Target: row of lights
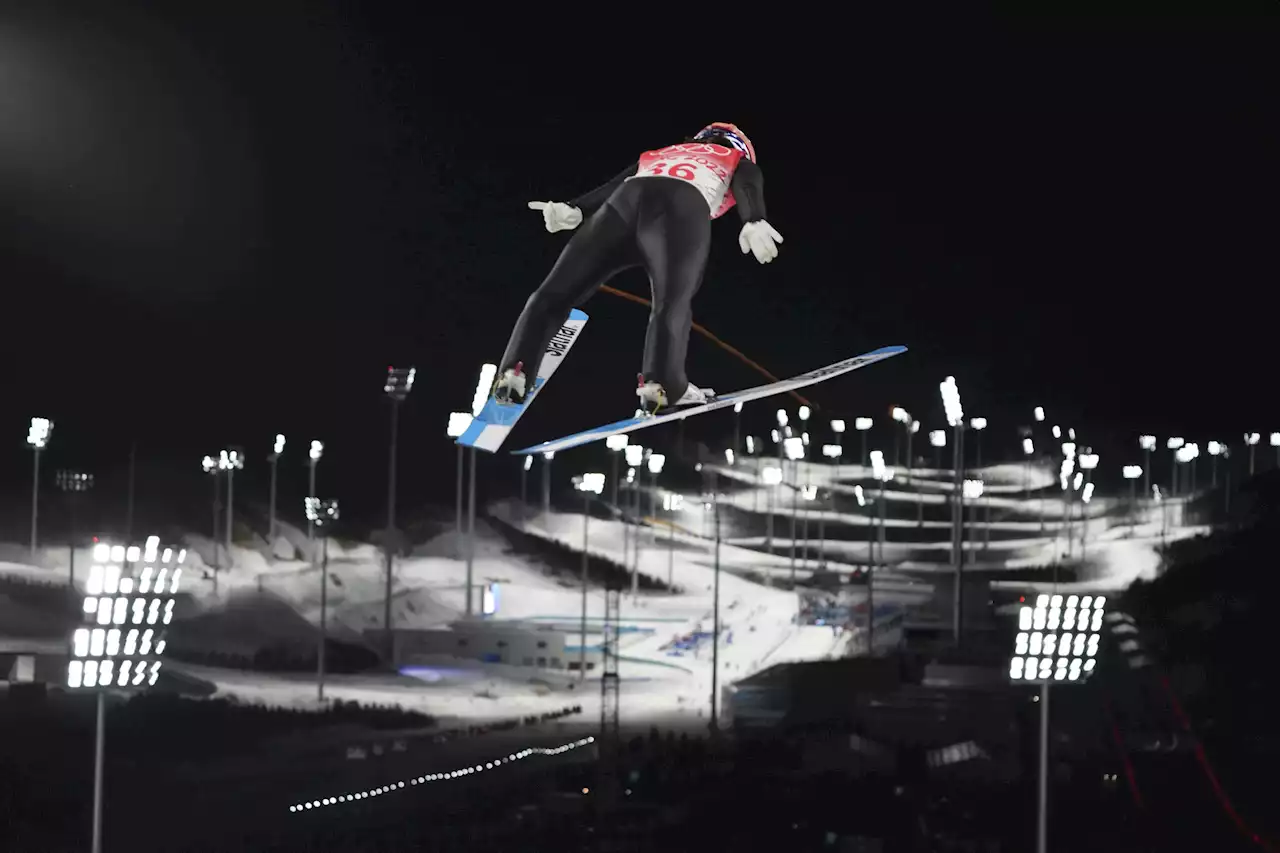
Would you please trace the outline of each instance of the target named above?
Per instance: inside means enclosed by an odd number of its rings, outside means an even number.
[[[595,738],[590,736],[555,748],[530,747],[492,761],[447,772],[427,774],[366,790],[290,805],[289,812],[295,813],[362,800],[398,791],[406,787],[406,780],[410,786],[455,779],[492,769],[535,755],[550,756],[559,755],[595,742]]]

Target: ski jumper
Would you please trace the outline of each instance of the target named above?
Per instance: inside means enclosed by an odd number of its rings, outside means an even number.
[[[585,218],[538,289],[529,297],[512,333],[499,367],[499,374],[521,362],[526,376],[536,377],[545,350],[573,307],[581,304],[617,273],[642,266],[651,280],[652,304],[641,369],[645,380],[660,382],[670,400],[679,400],[688,386],[685,364],[692,319],[692,300],[700,286],[710,246],[710,222],[736,206],[744,224],[765,219],[762,171],[739,151],[725,145],[691,141],[648,151],[609,182],[567,203],[582,210]]]

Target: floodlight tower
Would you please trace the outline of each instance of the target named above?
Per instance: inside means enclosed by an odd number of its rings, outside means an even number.
[[[792,516],[790,530],[791,547],[790,552],[790,562],[791,580],[794,585],[796,578],[796,552],[798,505],[799,499],[798,470],[798,460],[804,456],[804,448],[802,439],[797,437],[784,439],[786,457],[792,462],[794,478],[798,481],[793,486]]]
[[[330,526],[339,519],[339,509],[337,500],[323,500],[313,497],[305,497],[304,508],[307,519],[321,532],[322,540],[320,620],[317,659],[317,693],[318,701],[322,706],[325,700],[324,695],[327,631],[327,546]],[[394,666],[394,643],[389,641],[388,646],[390,650],[388,660]],[[391,636],[390,628],[386,627],[386,633]]]
[[[799,408],[798,413],[801,424],[801,438],[804,446],[807,447],[809,443],[807,427],[807,423],[811,413],[810,406],[803,405]]]
[[[863,466],[867,465],[869,460],[867,448],[867,433],[873,426],[873,419],[869,417],[859,417],[854,420],[854,429],[860,433],[860,450],[859,465]]]
[[[942,451],[946,444],[946,430],[933,430],[928,433],[929,443],[934,449],[935,471],[941,472],[941,465]],[[917,489],[918,526],[923,527],[923,490]]]
[[[1157,440],[1154,435],[1140,435],[1139,440],[1140,446],[1144,453],[1144,462],[1143,466],[1144,482],[1143,491],[1144,495],[1151,495],[1151,489],[1150,477],[1151,469],[1151,453],[1156,448]]]
[[[734,416],[734,441],[733,450],[734,454],[739,453],[741,448],[741,434],[740,430],[742,409],[744,404],[739,402],[733,406]],[[729,463],[732,466],[735,462],[731,459]]]
[[[1244,434],[1244,439],[1245,443],[1249,448],[1249,475],[1252,477],[1255,473],[1255,451],[1261,437],[1259,433],[1254,432]]]
[[[976,433],[975,447],[976,451],[976,467],[980,473],[982,466],[982,447],[981,438],[983,431],[988,427],[988,420],[984,417],[975,417],[970,419],[970,426]],[[979,507],[975,506],[974,513],[975,520],[981,511],[986,526],[983,528],[984,550],[989,549],[990,519],[990,504],[988,500],[983,513]]]
[[[958,646],[961,640],[963,551],[962,544],[963,493],[962,488],[964,476],[963,438],[964,414],[955,377],[948,376],[939,386],[947,420],[953,431],[953,458],[954,470],[953,497],[953,550],[954,572],[953,637]]]
[[[324,443],[318,440],[312,440],[309,447],[308,458],[308,497],[316,497],[316,477],[318,461],[322,458],[324,450]],[[315,558],[314,537],[314,522],[308,518],[307,525],[308,549],[308,561],[313,562]]]
[[[882,568],[887,564],[884,556],[886,503],[884,493],[884,484],[894,478],[894,469],[886,467],[882,452],[874,449],[871,453],[871,461],[873,469],[873,478],[879,483],[878,520],[876,539],[879,550],[879,564]],[[867,579],[868,611],[868,653],[874,656],[874,569],[877,561],[873,559],[870,563]]]
[[[1144,472],[1142,466],[1131,465],[1123,467],[1123,477],[1130,482],[1130,493],[1129,495],[1131,526],[1130,537],[1134,532],[1136,509],[1136,482],[1139,477],[1142,477]]]
[[[579,681],[585,680],[587,635],[587,605],[589,550],[589,525],[591,496],[601,494],[604,486],[604,475],[600,473],[587,473],[573,478],[572,482],[575,488],[584,494],[584,517],[581,586],[582,590],[581,599]]]
[[[1089,515],[1087,508],[1093,492],[1092,473],[1099,465],[1099,455],[1093,452],[1091,448],[1087,448],[1085,453],[1080,454],[1078,458],[1079,466],[1084,475],[1084,485],[1082,513],[1083,518],[1082,531],[1082,560],[1086,546],[1089,524]]]
[[[766,551],[772,558],[773,552],[774,524],[774,495],[783,478],[781,466],[767,466],[761,470],[761,479],[768,490],[766,494],[768,501],[766,535]],[[767,576],[769,585],[773,584],[771,571]]]
[[[384,382],[384,392],[391,405],[388,468],[387,520],[384,542],[385,568],[384,629],[387,635],[389,660],[393,649],[391,642],[391,600],[394,570],[394,556],[398,548],[398,532],[396,524],[396,470],[398,443],[398,423],[400,407],[411,391],[416,375],[416,368],[395,368],[389,365]]]
[[[469,619],[473,614],[473,577],[475,546],[475,519],[477,458],[475,448],[471,446],[468,485],[468,503],[465,607],[465,614]],[[476,418],[483,409],[489,397],[497,371],[496,363],[484,363],[481,368],[471,407],[471,415]],[[549,495],[549,478],[547,478],[548,491]],[[549,458],[552,454],[543,454]]]
[[[683,503],[683,495],[676,493],[668,492],[663,495],[663,509],[672,514],[668,526],[669,532],[668,543],[669,547],[668,570],[668,587],[674,590],[673,572],[674,564],[674,531],[675,527],[674,514],[682,509]]]
[[[913,418],[905,409],[899,406],[892,406],[890,412],[891,418],[896,424],[901,424],[903,430],[909,430]],[[900,450],[900,430],[895,427],[893,432],[894,438],[894,465],[901,465]]]
[[[1035,406],[1033,412],[1034,420],[1037,422],[1043,422],[1045,419],[1045,413],[1043,407],[1039,406]]]
[[[284,434],[276,434],[272,452],[268,457],[270,468],[269,515],[268,549],[269,553],[274,553],[274,545],[277,531],[276,522],[277,476],[278,461],[284,449],[286,441]]]
[[[446,436],[455,440],[456,451],[456,483],[455,544],[455,558],[462,558],[461,549],[463,541],[464,524],[463,517],[463,487],[465,463],[465,446],[456,443],[456,439],[463,435],[469,427],[473,419],[469,412],[452,412],[448,418]],[[526,457],[524,470],[527,471],[531,463],[532,457]],[[524,477],[522,473],[522,504],[524,501]]]
[[[234,471],[243,469],[244,461],[243,452],[237,448],[229,448],[220,452],[218,463],[219,469],[225,471],[227,475],[227,508],[225,534],[225,545],[229,569],[234,565],[234,559],[232,551],[234,504]]]
[[[982,465],[982,455],[981,436],[988,424],[988,420],[984,417],[975,417],[970,419],[969,426],[977,433],[975,442],[976,458],[976,468],[981,469]]]
[[[656,510],[657,478],[663,469],[665,461],[665,454],[651,453],[647,461],[647,466],[651,476],[651,490],[650,495],[651,515],[656,516]],[[631,593],[634,599],[638,596],[638,562],[635,570],[632,574]]]
[[[46,418],[35,417],[31,419],[27,438],[27,442],[33,453],[33,479],[30,546],[30,558],[33,565],[37,562],[38,530],[39,467],[41,451],[47,446],[53,427],[53,422]]]
[[[220,545],[218,532],[220,516],[220,485],[218,460],[209,454],[202,458],[202,470],[212,477],[214,486],[212,506],[212,526],[211,533],[214,591],[215,597],[218,590],[218,574],[220,566],[220,562],[218,554]]]
[[[962,493],[965,499],[974,502],[972,514],[975,520],[978,518],[978,506],[977,502],[983,494],[984,490],[984,481],[980,479],[967,479],[963,482],[962,489]]]
[[[1037,853],[1047,853],[1047,835],[1049,722],[1050,683],[1081,683],[1093,673],[1096,667],[1106,600],[1104,596],[1068,596],[1040,594],[1034,607],[1020,607],[1014,653],[1010,658],[1009,677],[1013,683],[1040,683],[1039,767],[1037,807]]]
[[[1176,497],[1178,490],[1178,476],[1177,461],[1178,451],[1185,445],[1185,439],[1181,437],[1176,436],[1168,438],[1165,446],[1171,453],[1173,457],[1171,468],[1171,496]]]
[[[616,511],[618,507],[619,491],[619,469],[621,454],[630,441],[626,434],[607,436],[605,444],[612,456],[612,468],[611,477],[612,493],[611,502]]]
[[[1269,445],[1276,449],[1276,455],[1277,453],[1276,461],[1277,467],[1280,467],[1280,432],[1271,432],[1269,438]]]
[[[635,552],[638,565],[639,525],[639,510],[640,480],[639,469],[643,466],[645,459],[645,447],[637,444],[630,444],[622,450],[629,469],[628,474],[628,482],[632,484],[632,493],[628,508],[633,509],[633,513],[624,513],[624,563],[628,568],[631,564],[628,560],[631,552]],[[628,514],[632,516],[630,527],[626,523]]]
[[[92,488],[94,481],[94,475],[77,471],[59,470],[56,476],[56,482],[59,488],[65,494],[70,517],[69,578],[69,589],[74,596],[75,590],[75,553],[77,541],[76,506],[80,495]]]

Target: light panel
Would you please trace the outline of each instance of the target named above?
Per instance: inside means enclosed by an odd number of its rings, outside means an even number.
[[[1095,670],[1100,644],[1106,596],[1040,594],[1034,606],[1021,606],[1018,616],[1018,630],[1009,664],[1010,680],[1029,682],[1064,681],[1077,682],[1087,678]]]
[[[156,684],[166,643],[166,630],[172,619],[186,549],[160,548],[158,537],[152,535],[141,549],[99,542],[95,545],[81,608],[81,624],[74,628],[69,639],[69,659],[66,685],[72,689],[142,689]],[[132,558],[122,566],[124,557]],[[129,568],[136,574],[124,574]]]

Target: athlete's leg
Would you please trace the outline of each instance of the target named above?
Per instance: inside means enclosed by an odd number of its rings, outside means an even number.
[[[670,404],[683,395],[688,385],[685,364],[692,321],[692,301],[701,283],[710,245],[710,218],[707,204],[695,187],[670,179],[646,180],[637,223],[637,242],[652,287],[652,310],[646,337],[643,368],[644,379],[661,383]]]
[[[523,371],[527,378],[526,394],[533,391],[533,383],[548,345],[573,308],[583,302],[603,283],[618,272],[639,263],[633,245],[633,228],[610,205],[604,204],[579,227],[540,286],[529,298],[513,330],[499,367],[499,375],[523,361]]]

